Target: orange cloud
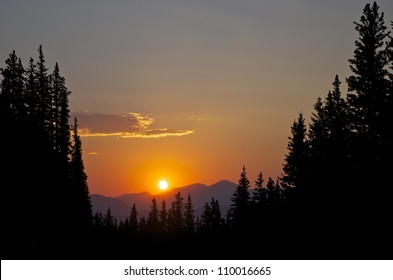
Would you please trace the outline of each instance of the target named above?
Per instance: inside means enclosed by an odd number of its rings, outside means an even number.
[[[172,136],[181,136],[188,135],[194,132],[193,130],[184,130],[164,128],[151,128],[151,127],[155,119],[141,114],[131,112],[124,115],[93,113],[83,111],[72,113],[72,117],[76,117],[78,119],[80,136],[85,137],[106,137],[111,136],[123,138],[158,138]]]

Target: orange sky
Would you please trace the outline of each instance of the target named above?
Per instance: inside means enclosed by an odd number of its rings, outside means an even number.
[[[194,120],[190,122],[194,133],[182,136],[170,136],[159,138],[123,138],[119,136],[83,137],[84,153],[84,160],[89,180],[89,185],[92,192],[110,195],[117,195],[127,192],[135,192],[148,191],[155,194],[160,191],[157,186],[159,181],[163,179],[167,180],[171,187],[179,187],[198,182],[212,184],[223,178],[237,182],[243,163],[247,168],[251,180],[255,180],[258,172],[262,171],[269,176],[278,176],[281,169],[282,157],[286,146],[286,140],[285,135],[280,142],[273,134],[271,139],[262,140],[263,126],[257,129],[249,129],[242,127],[238,120],[231,119],[227,120]],[[259,148],[254,143],[256,138],[261,138]],[[232,130],[232,134],[224,133],[223,130]]]

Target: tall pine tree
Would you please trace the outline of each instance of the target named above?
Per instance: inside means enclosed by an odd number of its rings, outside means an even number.
[[[75,202],[74,209],[75,218],[78,225],[82,228],[90,228],[92,221],[92,208],[87,181],[87,174],[86,176],[82,155],[82,143],[80,137],[78,133],[78,125],[77,120],[75,117],[73,128],[73,144],[71,154],[71,170],[70,174],[71,180],[71,190],[72,198]]]
[[[151,207],[148,215],[147,222],[147,232],[149,236],[150,237],[157,238],[159,234],[159,221],[158,210],[156,200],[157,199],[153,198],[152,201]]]
[[[392,120],[387,118],[391,113],[389,109],[389,82],[388,78],[389,74],[388,70],[389,62],[385,46],[389,33],[385,24],[384,17],[384,13],[379,12],[379,7],[375,2],[372,4],[366,4],[359,22],[355,22],[355,28],[359,35],[359,39],[355,41],[356,48],[354,52],[354,57],[349,60],[350,64],[350,68],[353,74],[347,80],[349,93],[348,98],[352,115],[352,126],[354,145],[353,165],[360,172],[357,174],[369,174],[366,184],[372,184],[378,173],[386,161],[385,155],[388,147],[385,140],[391,132]]]
[[[164,235],[167,233],[168,227],[168,213],[166,207],[166,203],[165,198],[162,202],[161,210],[159,212],[159,218],[160,232],[163,236]]]
[[[315,199],[321,203],[323,199],[328,204],[333,196],[337,197],[333,190],[333,185],[341,190],[341,195],[344,195],[343,190],[340,186],[344,187],[348,182],[347,178],[349,177],[350,139],[349,105],[341,95],[340,86],[341,82],[336,74],[333,84],[333,90],[328,92],[327,96],[323,101],[319,97],[314,107],[314,111],[312,114],[309,132],[310,160],[308,176],[311,183],[315,185],[312,189]]]
[[[304,118],[302,113],[299,113],[297,120],[294,121],[290,131],[292,135],[289,139],[288,148],[288,152],[285,157],[285,161],[283,169],[284,173],[281,178],[283,185],[287,188],[292,188],[296,187],[300,191],[306,187],[307,183],[307,174],[309,162],[309,145],[308,140],[306,137],[307,131]]]
[[[177,192],[175,196],[175,200],[171,203],[171,207],[168,214],[168,232],[173,236],[181,236],[183,232],[183,225],[184,205],[183,201],[184,199],[179,191]]]
[[[195,211],[192,202],[190,194],[188,194],[187,201],[187,202],[184,206],[184,214],[183,218],[184,230],[185,234],[190,236],[191,235],[195,232]]]
[[[355,28],[359,35],[359,39],[355,41],[354,57],[349,60],[352,73],[347,80],[349,93],[348,100],[350,107],[352,126],[352,141],[351,166],[354,171],[353,182],[352,207],[348,209],[348,213],[353,209],[357,209],[354,218],[354,232],[363,232],[364,236],[377,238],[384,241],[383,235],[389,236],[387,220],[391,218],[393,212],[390,198],[393,193],[389,177],[384,175],[391,171],[392,148],[392,130],[393,124],[391,84],[391,73],[389,58],[389,37],[390,33],[387,29],[384,19],[384,13],[379,11],[379,6],[374,2],[365,6],[359,22],[355,22]],[[367,209],[363,205],[370,205]],[[380,236],[374,234],[380,232]]]
[[[248,179],[246,170],[245,166],[243,166],[238,185],[236,189],[231,198],[232,203],[230,207],[228,215],[229,215],[229,219],[232,227],[235,231],[239,231],[243,229],[248,226],[250,215],[250,192],[249,194],[250,183]]]
[[[138,225],[139,227],[138,220],[138,211],[137,211],[135,203],[134,203],[131,209],[128,221],[129,221],[129,224],[131,237],[136,237],[138,234]]]

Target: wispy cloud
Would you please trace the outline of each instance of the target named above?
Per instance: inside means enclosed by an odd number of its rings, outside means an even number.
[[[79,134],[83,137],[106,137],[111,136],[125,138],[157,138],[171,136],[181,136],[188,135],[194,132],[193,130],[184,130],[165,128],[152,128],[152,126],[154,119],[148,116],[143,115],[139,113],[129,113],[122,115],[95,113],[90,113],[86,111],[79,111],[72,114],[72,117],[77,117],[79,125]]]

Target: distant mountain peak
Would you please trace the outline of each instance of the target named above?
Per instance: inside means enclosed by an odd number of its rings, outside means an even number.
[[[237,185],[237,184],[228,180],[224,179],[221,180],[209,186],[210,187],[224,186],[225,184],[225,186],[228,185]]]
[[[147,192],[133,193],[127,193],[114,197],[107,197],[96,194],[91,195],[93,208],[93,212],[99,211],[103,213],[110,207],[114,210],[113,215],[120,220],[122,220],[129,215],[132,205],[135,203],[140,216],[146,216],[150,209],[153,197],[155,198],[159,207],[164,199],[168,205],[173,201],[176,193],[180,192],[184,199],[187,199],[188,194],[190,194],[194,207],[198,215],[200,215],[205,202],[210,202],[212,198],[219,201],[220,206],[224,212],[228,209],[231,203],[231,197],[236,189],[237,184],[224,179],[208,186],[200,183],[191,184],[183,187],[178,187],[153,195]]]

